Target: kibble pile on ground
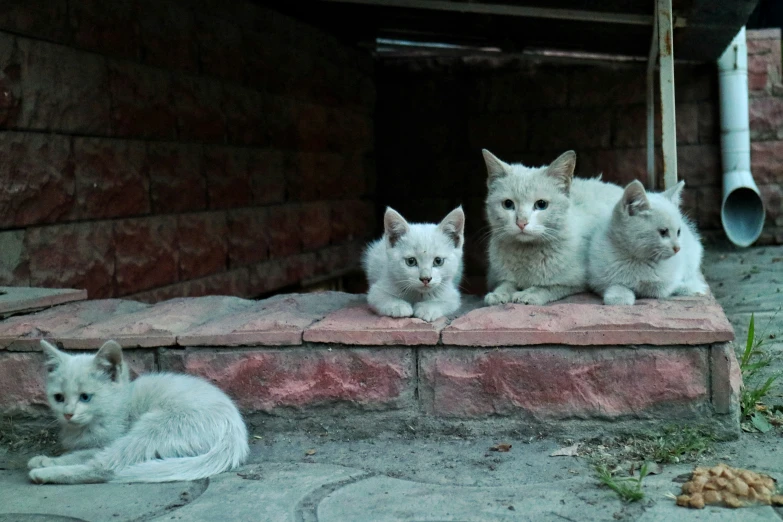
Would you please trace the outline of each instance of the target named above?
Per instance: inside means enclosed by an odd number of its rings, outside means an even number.
[[[711,468],[696,467],[689,481],[683,484],[682,489],[683,494],[677,497],[677,505],[685,507],[702,509],[707,505],[721,505],[732,508],[761,504],[770,505],[783,505],[783,495],[776,494],[777,488],[775,480],[770,476],[739,468],[733,468],[721,463]]]

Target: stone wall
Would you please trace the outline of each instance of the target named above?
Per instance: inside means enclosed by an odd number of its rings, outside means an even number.
[[[373,116],[375,96],[372,58],[313,28],[249,2],[122,0],[11,0],[0,11],[0,284],[87,288],[91,298],[129,296],[149,302],[171,297],[221,293],[251,297],[345,271],[356,265],[358,248],[373,230]]]

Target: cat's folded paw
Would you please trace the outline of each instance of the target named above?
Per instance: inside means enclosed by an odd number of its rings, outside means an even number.
[[[378,308],[378,314],[386,316],[400,318],[407,317],[411,317],[413,314],[413,310],[412,306],[408,303],[404,302],[400,302],[386,305]]]
[[[613,286],[606,290],[604,294],[603,299],[605,305],[615,305],[620,306],[625,305],[627,306],[634,305],[635,301],[635,296],[634,292],[627,288],[619,286]]]
[[[48,469],[43,467],[31,470],[28,475],[31,482],[38,484],[43,484],[51,482],[51,468]]]
[[[512,301],[515,303],[519,303],[529,305],[544,305],[551,301],[551,298],[549,294],[545,289],[534,287],[521,291],[515,292],[512,296]]]
[[[511,299],[511,295],[504,292],[497,292],[490,292],[485,296],[484,301],[486,305],[491,306],[508,303]]]
[[[440,306],[423,302],[415,304],[413,311],[414,316],[428,322],[431,322],[439,318],[445,316]]]
[[[47,456],[40,455],[31,458],[28,462],[27,466],[29,470],[40,468],[47,467],[55,465],[53,459]]]

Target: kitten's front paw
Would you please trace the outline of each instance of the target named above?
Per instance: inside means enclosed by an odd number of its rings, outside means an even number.
[[[512,297],[512,301],[515,303],[519,303],[529,305],[544,305],[551,301],[549,293],[544,289],[536,287],[532,287],[522,291],[515,292]]]
[[[627,288],[618,286],[608,288],[604,294],[603,299],[605,305],[624,305],[629,306],[635,304],[635,296],[634,292]]]
[[[395,303],[386,305],[378,309],[379,314],[381,315],[398,318],[409,317],[413,316],[413,308],[409,303],[405,302]]]
[[[421,302],[414,305],[413,315],[416,317],[428,322],[431,322],[445,315],[440,306],[425,302]]]
[[[500,291],[494,291],[496,292],[491,292],[486,295],[484,300],[486,305],[491,306],[508,303],[511,299],[511,295],[507,293]]]
[[[48,467],[55,465],[53,459],[47,456],[40,455],[32,458],[28,461],[27,466],[30,470],[39,468]]]
[[[51,481],[51,468],[42,467],[31,470],[28,475],[30,480],[34,483],[39,484],[43,484],[47,483]]]

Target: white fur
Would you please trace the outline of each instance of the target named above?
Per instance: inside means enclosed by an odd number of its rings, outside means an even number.
[[[603,296],[606,305],[633,305],[636,297],[664,298],[674,295],[687,295],[704,294],[709,290],[699,270],[703,251],[697,232],[691,223],[683,217],[679,209],[680,196],[684,181],[663,193],[646,193],[642,184],[635,180],[627,186],[621,199],[617,202],[613,212],[600,226],[591,242],[589,253],[589,286],[597,293]]]
[[[620,187],[593,179],[573,178],[576,156],[573,151],[566,152],[548,166],[532,168],[519,164],[506,164],[484,149],[483,153],[489,174],[486,213],[490,226],[488,287],[493,290],[485,296],[485,304],[492,305],[510,302],[540,305],[587,290],[586,251],[589,234],[597,221],[611,212],[612,205],[622,192]],[[539,201],[545,202],[546,208],[535,208]]]
[[[60,457],[36,456],[28,462],[30,480],[37,483],[162,482],[201,479],[235,468],[245,460],[249,452],[246,427],[235,405],[222,391],[202,379],[187,375],[164,373],[143,375],[130,382],[120,346],[114,341],[106,342],[96,355],[68,355],[46,341],[40,342],[48,358],[47,397],[61,427],[61,444],[70,452]],[[81,400],[82,394],[91,398],[87,401]]]
[[[417,317],[429,322],[454,312],[460,307],[460,294],[458,288],[462,275],[462,262],[464,238],[464,214],[462,208],[458,207],[446,216],[440,224],[409,224],[394,209],[388,208],[384,218],[384,236],[369,245],[363,257],[363,264],[370,286],[367,298],[369,306],[378,314],[393,317]],[[415,260],[414,266],[409,266],[407,259]]]

